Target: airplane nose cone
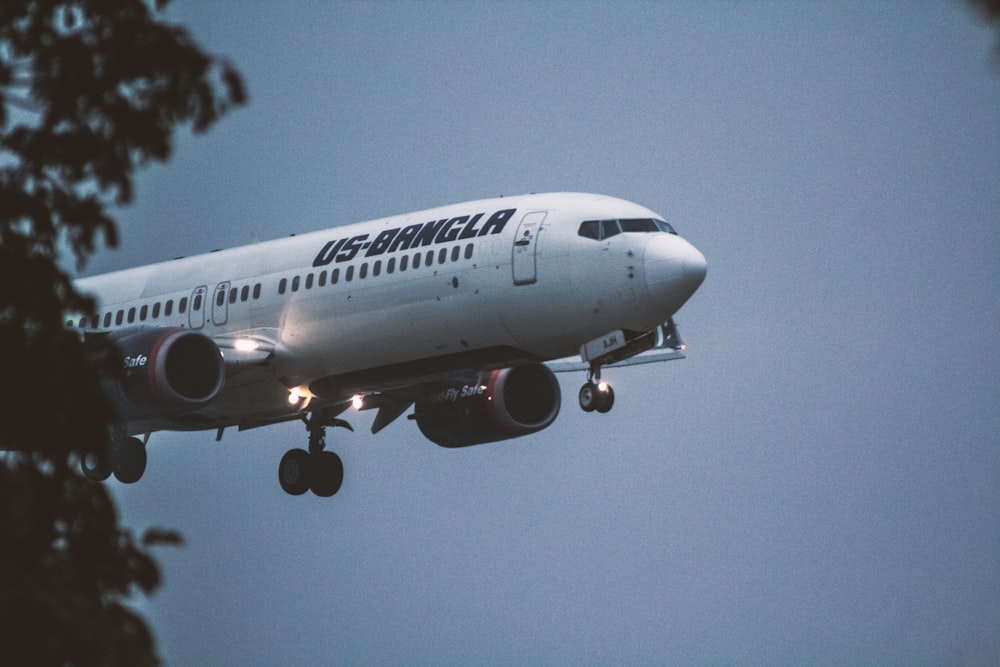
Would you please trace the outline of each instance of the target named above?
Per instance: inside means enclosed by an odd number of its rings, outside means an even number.
[[[665,234],[658,234],[649,240],[645,248],[644,263],[646,283],[651,295],[672,314],[697,290],[704,280],[707,272],[707,263],[705,257],[692,245],[678,236]]]

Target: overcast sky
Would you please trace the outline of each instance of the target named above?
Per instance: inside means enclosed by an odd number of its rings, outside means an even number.
[[[475,198],[555,190],[598,192],[634,200],[662,214],[709,259],[709,278],[676,319],[690,350],[686,361],[607,372],[618,399],[610,415],[583,414],[574,397],[584,375],[563,377],[564,409],[553,427],[527,438],[454,451],[437,448],[406,419],[371,437],[371,413],[348,415],[357,432],[336,431],[327,438],[347,466],[344,487],[335,498],[289,497],[277,485],[277,464],[284,451],[307,442],[303,426],[289,424],[243,433],[153,434],[146,477],[131,488],[112,482],[128,525],[177,527],[187,546],[157,551],[166,583],[142,608],[154,626],[164,658],[173,665],[381,664],[988,665],[1000,652],[1000,68],[992,56],[996,35],[962,3],[441,3],[191,2],[170,9],[206,49],[232,58],[246,78],[251,102],[203,137],[181,139],[170,164],[143,172],[134,206],[121,214],[122,248],[94,258],[90,274]]]

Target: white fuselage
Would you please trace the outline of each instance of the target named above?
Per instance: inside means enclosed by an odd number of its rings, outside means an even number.
[[[555,193],[482,200],[397,216],[81,279],[77,288],[98,298],[98,315],[69,323],[90,333],[141,327],[184,327],[198,330],[216,340],[255,339],[272,343],[267,361],[248,362],[237,353],[226,357],[227,379],[221,395],[194,417],[132,425],[130,431],[241,426],[279,419],[295,411],[288,400],[289,390],[300,386],[319,402],[334,402],[355,394],[397,389],[443,374],[500,367],[526,360],[547,360],[575,354],[583,344],[616,329],[646,331],[664,323],[687,299],[704,278],[704,257],[681,237],[666,233],[620,233],[601,240],[580,235],[581,222],[621,219],[662,219],[649,209],[618,199],[594,195]]]

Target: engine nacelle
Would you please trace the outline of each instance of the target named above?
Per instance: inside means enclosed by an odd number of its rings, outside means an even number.
[[[113,385],[108,392],[126,420],[131,420],[182,415],[205,406],[216,397],[224,384],[225,376],[222,357],[218,346],[207,336],[190,330],[177,328],[158,328],[129,333],[114,341],[109,352],[112,356],[111,363],[120,369],[110,381]]]
[[[529,364],[490,372],[483,380],[474,377],[462,378],[436,384],[428,394],[416,402],[415,419],[423,435],[440,446],[454,448],[499,441],[529,434],[542,430],[554,421],[560,409],[561,399],[559,384],[551,370],[540,364]]]

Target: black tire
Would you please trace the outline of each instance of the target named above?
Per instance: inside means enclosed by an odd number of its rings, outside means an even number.
[[[310,456],[307,451],[300,449],[291,449],[283,457],[279,465],[279,482],[283,490],[290,495],[302,495],[309,489],[312,469]]]
[[[614,391],[610,385],[605,385],[604,391],[601,391],[598,387],[598,401],[596,409],[599,413],[608,413],[614,405],[615,397]]]
[[[116,479],[120,482],[128,484],[137,482],[143,476],[147,462],[147,457],[145,447],[142,441],[135,437],[127,437],[115,441],[111,448],[111,469]]]
[[[330,497],[338,492],[343,482],[344,468],[342,461],[338,455],[329,451],[324,451],[317,454],[311,462],[312,468],[311,491],[319,497]]]
[[[592,382],[587,382],[580,389],[578,396],[580,406],[584,412],[591,412],[598,408],[599,400],[597,386]]]
[[[99,453],[88,454],[81,461],[81,468],[84,475],[87,479],[97,482],[105,481],[110,476],[112,469],[110,456],[104,450]]]

